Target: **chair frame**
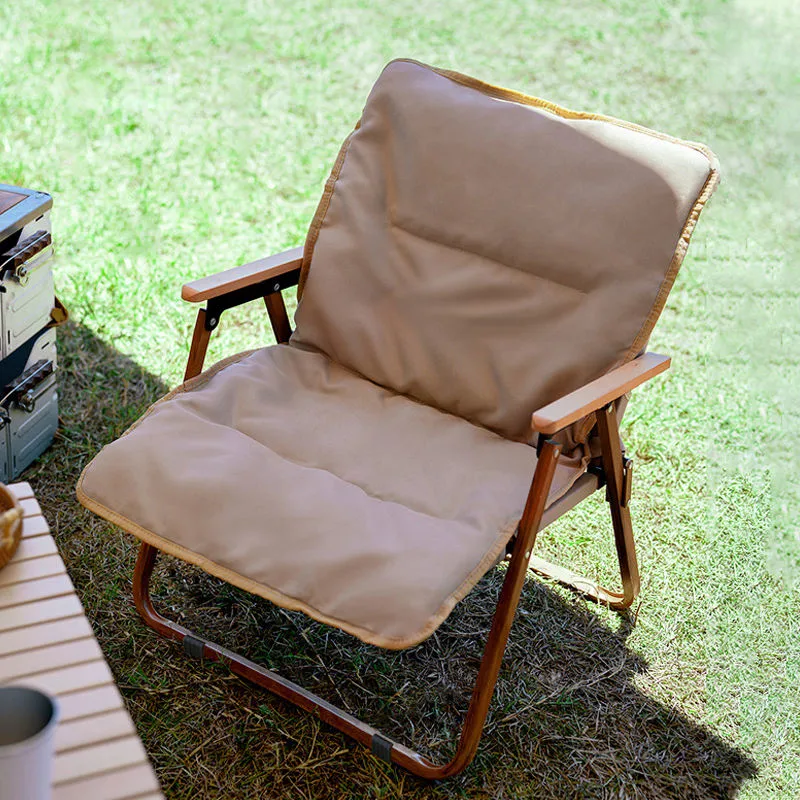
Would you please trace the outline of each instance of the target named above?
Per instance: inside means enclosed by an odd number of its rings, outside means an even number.
[[[159,614],[150,596],[149,585],[159,549],[142,542],[133,575],[133,595],[136,608],[146,623],[164,637],[180,642],[190,657],[228,663],[230,670],[309,712],[371,750],[374,755],[426,779],[443,779],[459,773],[472,761],[478,747],[528,567],[576,591],[588,598],[620,611],[629,607],[638,595],[640,583],[629,508],[632,466],[622,450],[615,401],[649,378],[669,368],[669,358],[647,353],[534,413],[531,423],[539,434],[538,459],[517,533],[510,543],[510,559],[456,751],[451,760],[438,765],[409,748],[386,737],[372,727],[298,685],[195,633]],[[591,413],[595,414],[602,454],[590,468],[597,478],[596,487],[606,486],[622,582],[622,592],[611,591],[570,571],[531,556],[538,532],[543,525],[546,502],[562,447],[552,435]],[[201,373],[210,337],[225,310],[257,298],[263,298],[278,343],[286,343],[292,333],[281,291],[298,283],[302,260],[301,247],[184,285],[182,295],[189,302],[207,302],[198,312],[185,374],[185,381]],[[584,494],[561,504],[566,511],[582,500]]]

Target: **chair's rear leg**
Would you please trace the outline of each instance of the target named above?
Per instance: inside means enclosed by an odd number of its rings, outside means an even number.
[[[264,301],[275,337],[278,343],[287,343],[291,337],[292,331],[282,294],[279,290],[264,296]]]
[[[602,453],[603,469],[606,480],[606,498],[609,504],[622,583],[622,592],[609,590],[591,579],[537,557],[532,557],[530,566],[534,571],[567,587],[594,601],[608,606],[615,610],[623,610],[631,606],[640,591],[640,581],[628,501],[630,496],[630,465],[626,466],[622,451],[615,405],[611,403],[596,413]]]
[[[141,545],[134,573],[133,592],[136,607],[146,623],[163,636],[183,642],[184,650],[191,656],[227,663],[232,671],[308,711],[370,749],[383,760],[396,764],[425,779],[441,779],[457,774],[471,762],[477,750],[526,573],[528,562],[542,516],[560,452],[560,446],[547,441],[540,456],[500,595],[468,710],[454,757],[447,764],[437,765],[414,751],[383,736],[375,729],[290,681],[214,643],[204,640],[159,614],[154,607],[149,594],[149,585],[158,550],[145,542]]]
[[[623,597],[619,607],[624,608],[630,606],[639,593],[640,579],[635,549],[629,505],[631,472],[624,462],[615,404],[611,403],[597,412],[598,429],[600,437],[604,471],[607,483],[607,498],[610,508],[623,587]]]
[[[184,377],[184,382],[202,373],[211,334],[219,323],[219,316],[209,319],[207,308],[198,311]],[[277,343],[287,343],[292,332],[281,291],[277,290],[263,297]]]

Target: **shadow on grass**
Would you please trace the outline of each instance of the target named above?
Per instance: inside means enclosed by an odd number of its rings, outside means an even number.
[[[169,387],[74,323],[60,337],[62,429],[52,450],[23,477],[32,483],[169,797],[284,798],[402,797],[585,798],[731,798],[757,769],[749,758],[710,731],[637,689],[635,678],[648,664],[626,646],[630,625],[612,631],[609,619],[571,597],[530,578],[524,592],[478,758],[463,775],[434,787],[387,766],[318,721],[222,670],[197,664],[144,626],[133,609],[129,588],[136,542],[84,511],[74,499],[74,486],[82,466],[106,443],[119,435]],[[487,575],[429,641],[399,654],[378,649],[245,594],[172,559],[161,558],[156,574],[155,595],[163,610],[200,633],[269,666],[437,760],[447,760],[465,710],[502,579],[502,568]]]

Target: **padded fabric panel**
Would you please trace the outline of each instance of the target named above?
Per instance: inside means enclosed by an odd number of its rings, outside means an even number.
[[[616,121],[578,115],[410,61],[390,63],[372,90],[359,125],[340,154],[307,241],[295,342],[321,351],[370,380],[518,440],[529,440],[531,412],[635,356],[644,346],[674,278],[699,208],[698,199],[716,180],[713,157],[707,150]]]
[[[366,641],[390,648],[408,647],[429,636],[497,558],[516,528],[536,465],[536,450],[384,389],[331,362],[327,357],[292,346],[278,346],[258,351],[203,374],[155,405],[127,434],[104,449],[85,470],[78,488],[79,499],[90,509],[150,543],[254,593],[351,632]],[[582,473],[563,464],[557,470],[550,502],[561,496]]]

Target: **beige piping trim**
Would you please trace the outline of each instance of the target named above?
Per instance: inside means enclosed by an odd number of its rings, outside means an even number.
[[[360,126],[360,119],[353,130],[347,137],[341,147],[329,177],[326,183],[325,188],[311,223],[304,246],[303,260],[298,285],[297,293],[298,303],[302,296],[309,270],[314,248],[321,228],[330,205],[335,186],[344,163],[351,139]]]
[[[170,555],[197,566],[207,573],[284,608],[302,612],[317,621],[342,630],[369,644],[392,650],[405,649],[419,644],[431,635],[449,615],[455,606],[493,565],[517,528],[518,522],[514,522],[501,530],[491,549],[457,589],[447,597],[437,611],[418,632],[411,636],[395,638],[382,636],[370,630],[328,615],[302,601],[246,577],[207,558],[152,532],[94,500],[85,493],[82,487],[83,473],[76,488],[77,498],[87,509],[147,543]]]

